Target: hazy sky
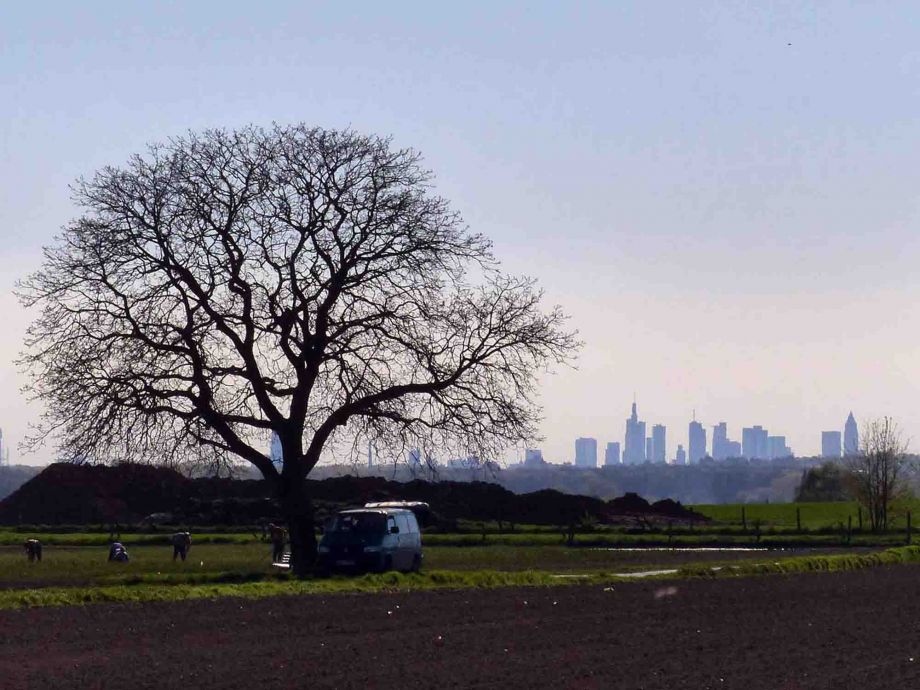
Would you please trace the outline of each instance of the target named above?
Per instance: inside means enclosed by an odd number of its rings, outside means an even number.
[[[891,414],[920,442],[920,275],[920,211],[916,172],[920,157],[920,9],[912,2],[715,2],[521,3],[85,2],[5,3],[0,8],[0,420],[6,440],[17,442],[36,413],[17,392],[22,382],[13,364],[28,319],[10,292],[15,280],[39,265],[40,249],[74,213],[67,184],[107,163],[119,164],[144,145],[194,128],[299,122],[392,135],[396,145],[417,147],[437,175],[438,187],[474,229],[489,235],[508,270],[538,276],[551,302],[563,305],[586,344],[576,371],[564,371],[543,382],[545,454],[552,461],[572,460],[576,435],[620,441],[634,391],[642,419],[668,425],[668,456],[685,440],[691,411],[707,426],[726,420],[731,438],[740,440],[742,426],[760,424],[785,436],[797,455],[818,453],[821,429],[840,429],[850,408],[859,419]],[[51,451],[23,458],[14,450],[13,461],[47,462]]]

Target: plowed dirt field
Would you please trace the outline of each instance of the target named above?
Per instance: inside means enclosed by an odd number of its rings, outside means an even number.
[[[417,688],[741,688],[745,690],[827,688],[920,688],[920,567],[899,566],[844,573],[695,581],[639,581],[606,587],[568,586],[555,588],[292,597],[253,601],[236,599],[140,605],[105,605],[0,612],[0,688],[189,688]]]

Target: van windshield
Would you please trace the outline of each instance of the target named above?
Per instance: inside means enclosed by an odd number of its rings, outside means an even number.
[[[384,533],[386,521],[384,515],[379,513],[352,513],[336,515],[329,528],[329,532],[340,533],[347,533],[364,536],[377,535]]]

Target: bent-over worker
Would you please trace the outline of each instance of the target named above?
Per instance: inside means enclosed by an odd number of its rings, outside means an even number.
[[[25,541],[23,547],[27,555],[29,562],[42,561],[42,543],[36,539],[32,538]]]
[[[171,536],[171,542],[173,546],[173,560],[175,561],[177,557],[181,557],[181,561],[185,561],[191,546],[191,539],[190,532],[177,532]]]

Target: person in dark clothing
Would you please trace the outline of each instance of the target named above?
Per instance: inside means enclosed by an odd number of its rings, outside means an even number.
[[[125,547],[119,542],[113,542],[110,546],[108,560],[111,562],[128,562],[129,560],[128,553]]]
[[[26,540],[23,546],[28,558],[29,562],[42,561],[42,543],[35,538]]]
[[[184,563],[191,546],[191,538],[189,532],[177,532],[171,536],[171,542],[173,546],[173,560],[175,561],[179,556]]]
[[[271,523],[269,526],[269,534],[272,545],[272,562],[275,563],[281,562],[284,553],[285,537],[285,529],[278,525]]]

